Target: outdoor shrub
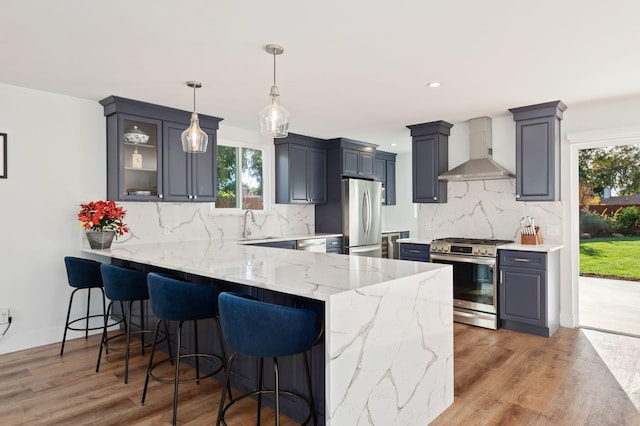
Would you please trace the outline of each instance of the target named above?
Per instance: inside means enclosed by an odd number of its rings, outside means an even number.
[[[592,235],[607,234],[615,230],[616,226],[614,220],[605,215],[601,215],[596,212],[592,212],[586,207],[581,210],[580,217],[580,233],[588,233]]]
[[[640,207],[636,206],[629,206],[621,209],[617,212],[616,216],[617,226],[619,230],[629,231],[633,231],[637,230],[640,226]]]

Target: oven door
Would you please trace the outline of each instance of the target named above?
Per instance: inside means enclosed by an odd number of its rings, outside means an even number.
[[[496,258],[438,254],[434,253],[430,256],[432,263],[439,263],[448,264],[453,266],[453,289],[454,307],[465,308],[470,310],[493,314],[497,314]]]

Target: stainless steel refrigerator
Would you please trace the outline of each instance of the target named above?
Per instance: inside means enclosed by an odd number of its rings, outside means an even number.
[[[342,230],[346,254],[358,256],[381,257],[382,252],[381,215],[381,183],[367,180],[342,178],[342,197],[341,201],[342,209]]]

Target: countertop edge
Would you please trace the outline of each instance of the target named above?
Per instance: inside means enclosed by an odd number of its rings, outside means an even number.
[[[519,251],[542,252],[546,252],[548,253],[560,250],[565,246],[562,244],[546,243],[538,245],[532,245],[516,243],[510,243],[498,247],[499,250],[515,250]]]

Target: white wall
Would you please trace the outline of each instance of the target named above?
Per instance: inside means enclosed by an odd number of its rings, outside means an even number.
[[[417,219],[415,206],[412,202],[412,174],[411,152],[399,153],[396,157],[396,206],[382,206],[382,231],[410,231],[410,236],[415,236],[417,232]]]
[[[64,255],[81,256],[79,240],[80,230],[76,216],[82,201],[105,198],[106,178],[105,122],[99,103],[0,84],[0,132],[8,134],[8,179],[0,179],[0,222],[2,226],[0,237],[0,306],[10,308],[13,322],[7,334],[0,338],[0,353],[10,352],[61,340],[69,292],[63,260]]]

